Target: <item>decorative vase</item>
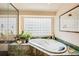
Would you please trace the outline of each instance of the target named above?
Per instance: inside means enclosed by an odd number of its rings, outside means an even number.
[[[15,41],[19,44],[21,44],[23,42],[20,40]]]

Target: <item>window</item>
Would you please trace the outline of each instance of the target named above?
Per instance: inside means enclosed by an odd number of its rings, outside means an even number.
[[[1,33],[5,35],[6,34],[16,34],[16,27],[17,29],[16,24],[16,18],[8,18],[4,17],[6,18],[0,18],[0,35]]]
[[[24,31],[32,33],[32,36],[37,36],[41,37],[45,36],[49,36],[51,32],[51,17],[25,17],[24,20]]]

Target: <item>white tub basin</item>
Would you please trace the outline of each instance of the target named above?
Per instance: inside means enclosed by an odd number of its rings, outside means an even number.
[[[51,39],[33,39],[29,41],[29,43],[34,45],[47,51],[53,53],[64,53],[67,49],[66,45],[55,40]]]

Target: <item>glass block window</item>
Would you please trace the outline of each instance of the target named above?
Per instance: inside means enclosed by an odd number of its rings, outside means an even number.
[[[2,33],[6,35],[7,34],[16,34],[17,33],[17,29],[16,31],[17,27],[17,23],[15,22],[17,22],[16,18],[0,18],[0,35]]]
[[[39,36],[40,37],[49,36],[51,32],[51,17],[25,17],[24,20],[24,31],[29,32],[33,35],[31,36]]]

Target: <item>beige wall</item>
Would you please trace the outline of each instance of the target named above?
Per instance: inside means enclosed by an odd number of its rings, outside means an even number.
[[[56,37],[57,37],[63,40],[71,43],[75,45],[79,46],[79,33],[75,33],[67,32],[60,32],[59,29],[59,16],[63,13],[69,10],[77,5],[78,4],[69,4],[61,8],[58,12],[54,21],[54,26],[55,24],[54,29],[55,33]]]
[[[52,12],[48,11],[50,12],[42,11],[20,11],[20,13],[18,14],[23,15],[38,15],[51,16],[55,16],[56,14],[56,12]]]
[[[53,34],[53,29],[54,31],[53,26],[53,24],[52,26],[54,19],[53,17],[56,15],[56,12],[44,12],[38,11],[40,12],[35,11],[37,12],[33,11],[25,11],[27,12],[24,11],[22,12],[20,12],[19,17],[19,33],[21,33],[21,32],[24,28],[23,29],[24,24],[23,26],[24,21],[23,23],[24,17],[29,16],[52,16],[52,25],[51,23],[52,27],[52,32]]]

